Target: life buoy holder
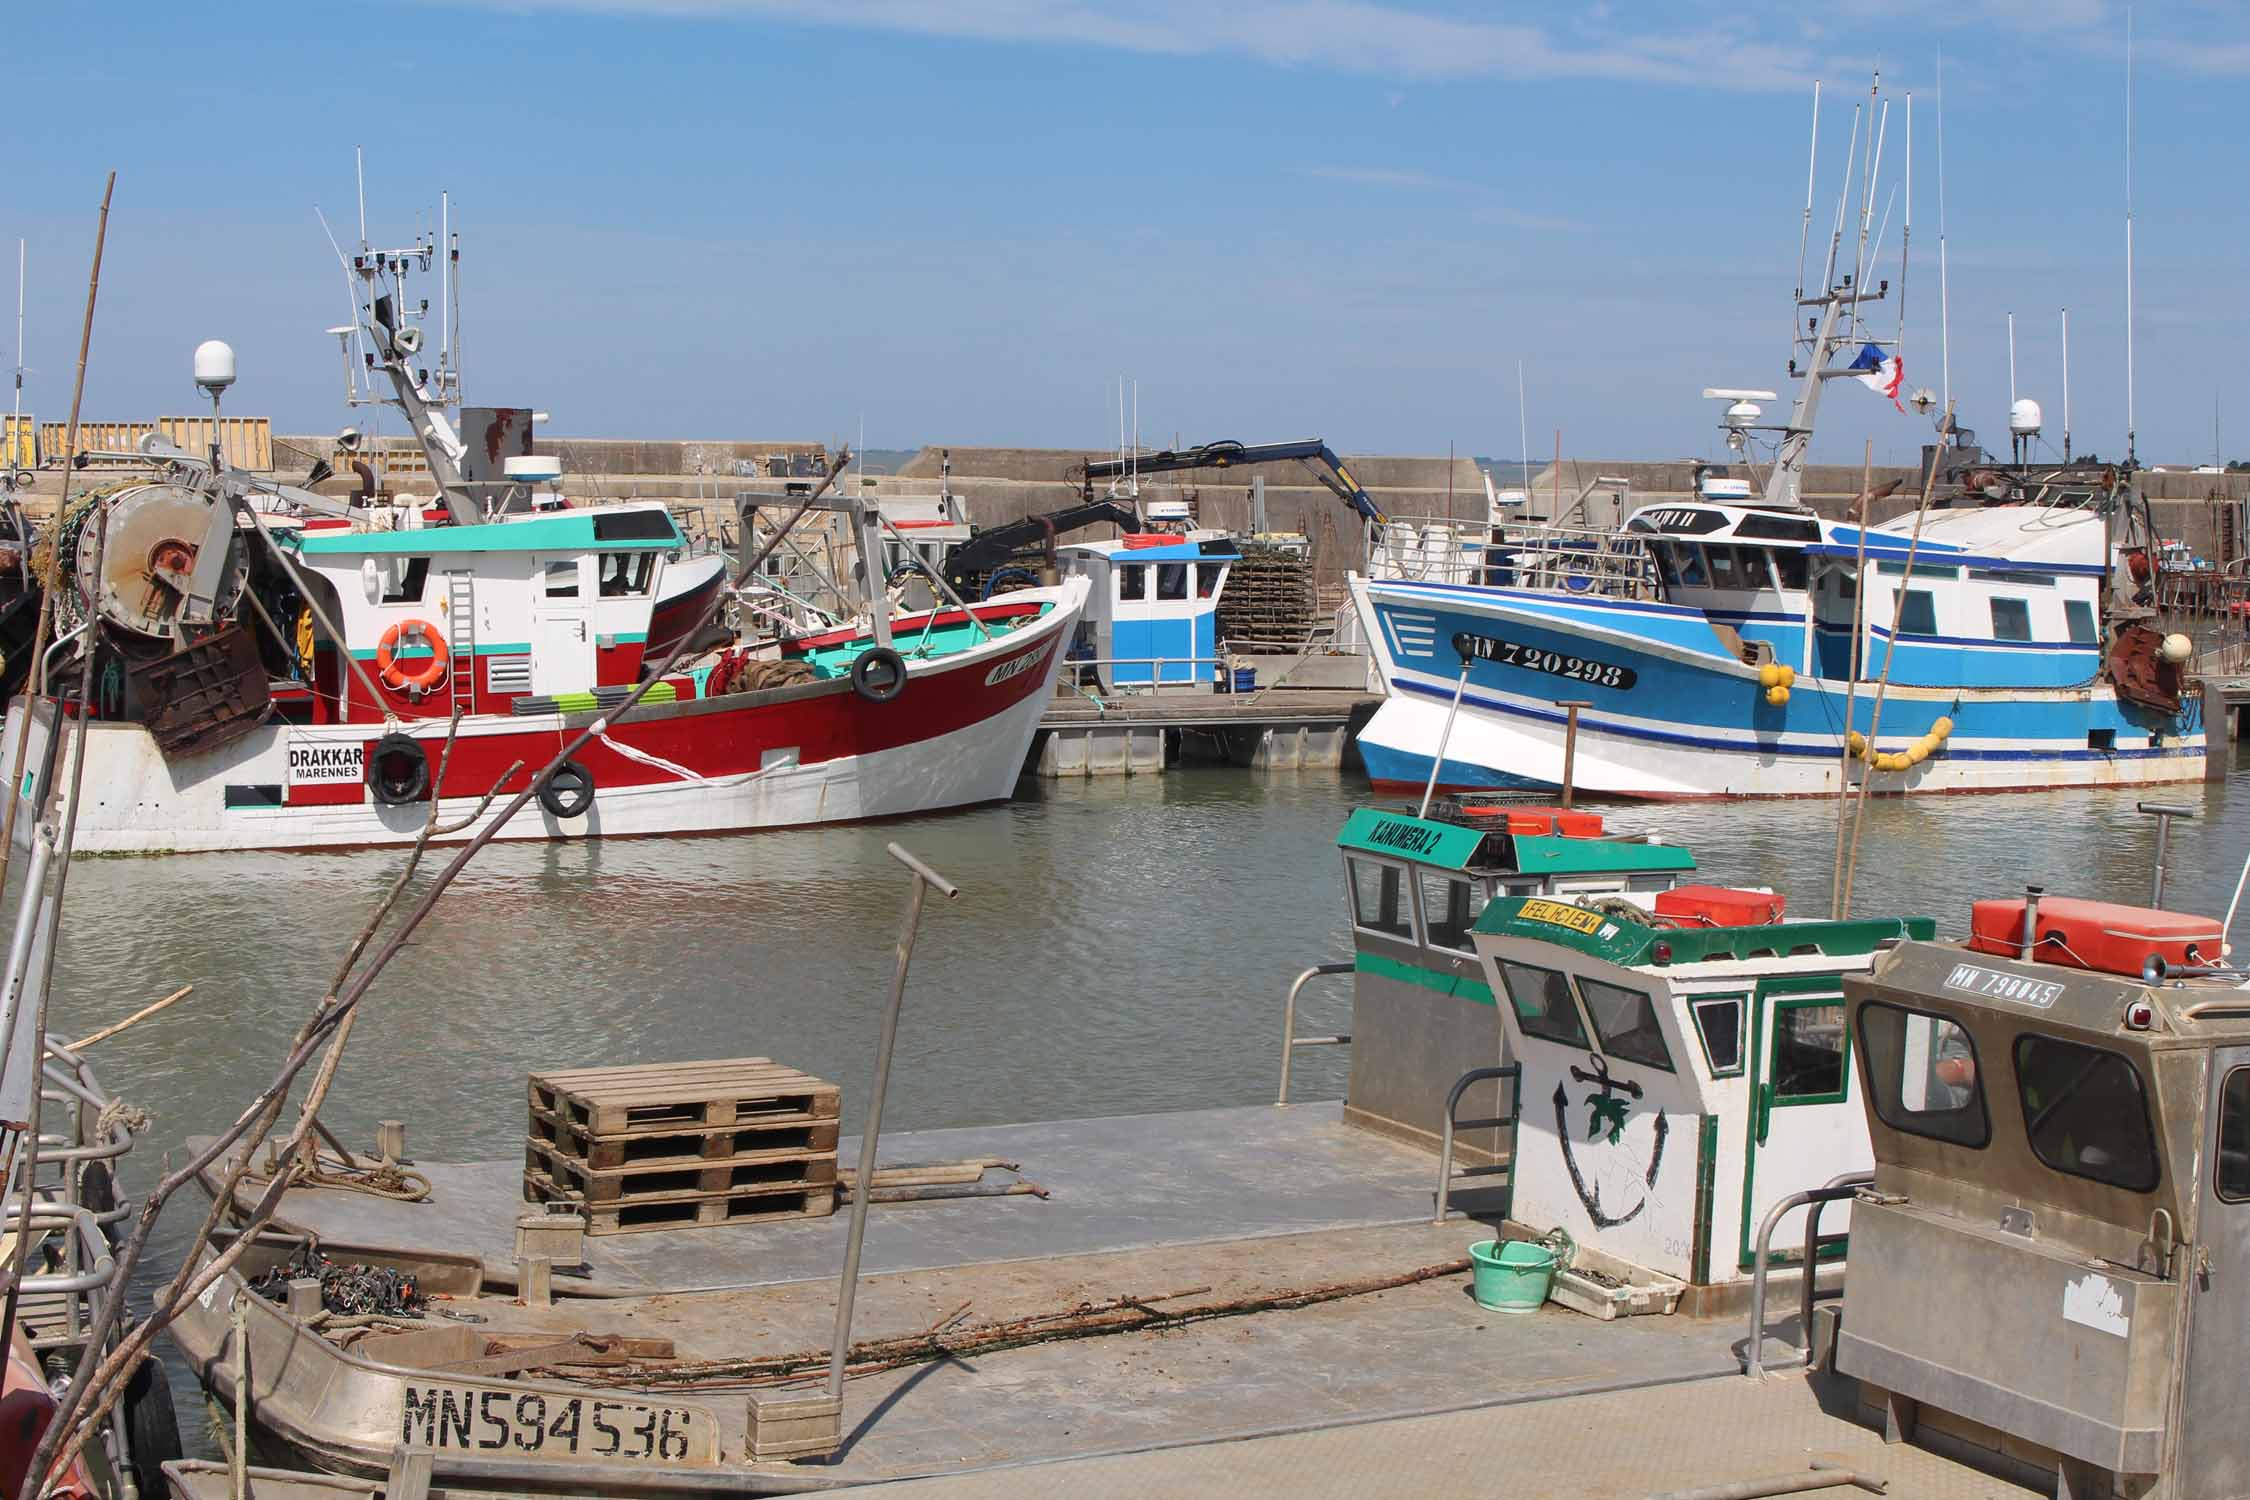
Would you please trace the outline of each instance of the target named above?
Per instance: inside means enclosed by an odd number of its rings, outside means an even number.
[[[445,682],[450,666],[450,653],[445,639],[432,623],[420,619],[408,619],[393,624],[381,637],[375,654],[378,678],[390,690],[404,693],[417,701]],[[416,643],[424,644],[432,654],[416,668],[411,669],[399,659],[398,652],[402,646]]]
[[[373,799],[382,806],[400,806],[421,800],[429,788],[430,770],[428,755],[418,741],[405,733],[395,732],[383,735],[367,756],[365,774]]]
[[[539,788],[538,798],[543,808],[557,818],[565,821],[575,819],[585,814],[593,803],[595,791],[592,775],[584,766],[573,760],[564,760]]]
[[[893,648],[877,646],[859,654],[853,662],[850,674],[853,690],[866,700],[879,704],[891,701],[899,696],[907,683],[907,668],[904,658]]]

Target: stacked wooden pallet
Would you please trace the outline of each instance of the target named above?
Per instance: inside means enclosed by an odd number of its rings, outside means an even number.
[[[523,1191],[528,1202],[568,1206],[584,1215],[591,1235],[829,1215],[835,1206],[840,1093],[835,1085],[761,1057],[717,1061],[582,1069],[531,1075]]]
[[[1313,560],[1304,544],[1279,544],[1246,539],[1241,543],[1242,557],[1232,566],[1218,610],[1218,634],[1231,650],[1242,652],[1284,652],[1298,650],[1323,618],[1320,612]]]

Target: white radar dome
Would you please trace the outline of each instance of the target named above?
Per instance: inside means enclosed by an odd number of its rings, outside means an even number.
[[[2037,434],[2043,426],[2043,413],[2037,401],[2029,398],[2022,398],[2013,402],[2009,410],[2009,430],[2013,436],[2026,436]]]
[[[234,383],[236,376],[236,355],[230,345],[220,340],[210,340],[197,345],[193,355],[193,383],[209,391],[222,390]]]
[[[1753,426],[1763,414],[1763,408],[1753,401],[1739,400],[1729,405],[1723,415],[1722,422],[1727,428],[1739,430]]]

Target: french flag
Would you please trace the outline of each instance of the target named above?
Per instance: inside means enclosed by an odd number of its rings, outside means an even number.
[[[1859,373],[1857,378],[1871,389],[1892,400],[1894,407],[1903,412],[1898,396],[1903,377],[1903,361],[1895,355],[1886,355],[1879,346],[1866,343],[1848,369]]]

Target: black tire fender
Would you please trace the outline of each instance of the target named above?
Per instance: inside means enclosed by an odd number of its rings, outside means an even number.
[[[595,785],[591,773],[581,764],[573,760],[564,760],[540,787],[538,797],[542,807],[556,818],[567,821],[583,816],[592,806],[595,795]]]
[[[874,703],[887,703],[901,695],[907,682],[907,670],[904,658],[894,649],[877,645],[862,653],[854,660],[850,673],[853,690],[863,698]]]
[[[365,774],[373,799],[382,806],[400,806],[420,801],[430,789],[430,767],[427,753],[413,737],[396,731],[381,737],[367,758]]]

